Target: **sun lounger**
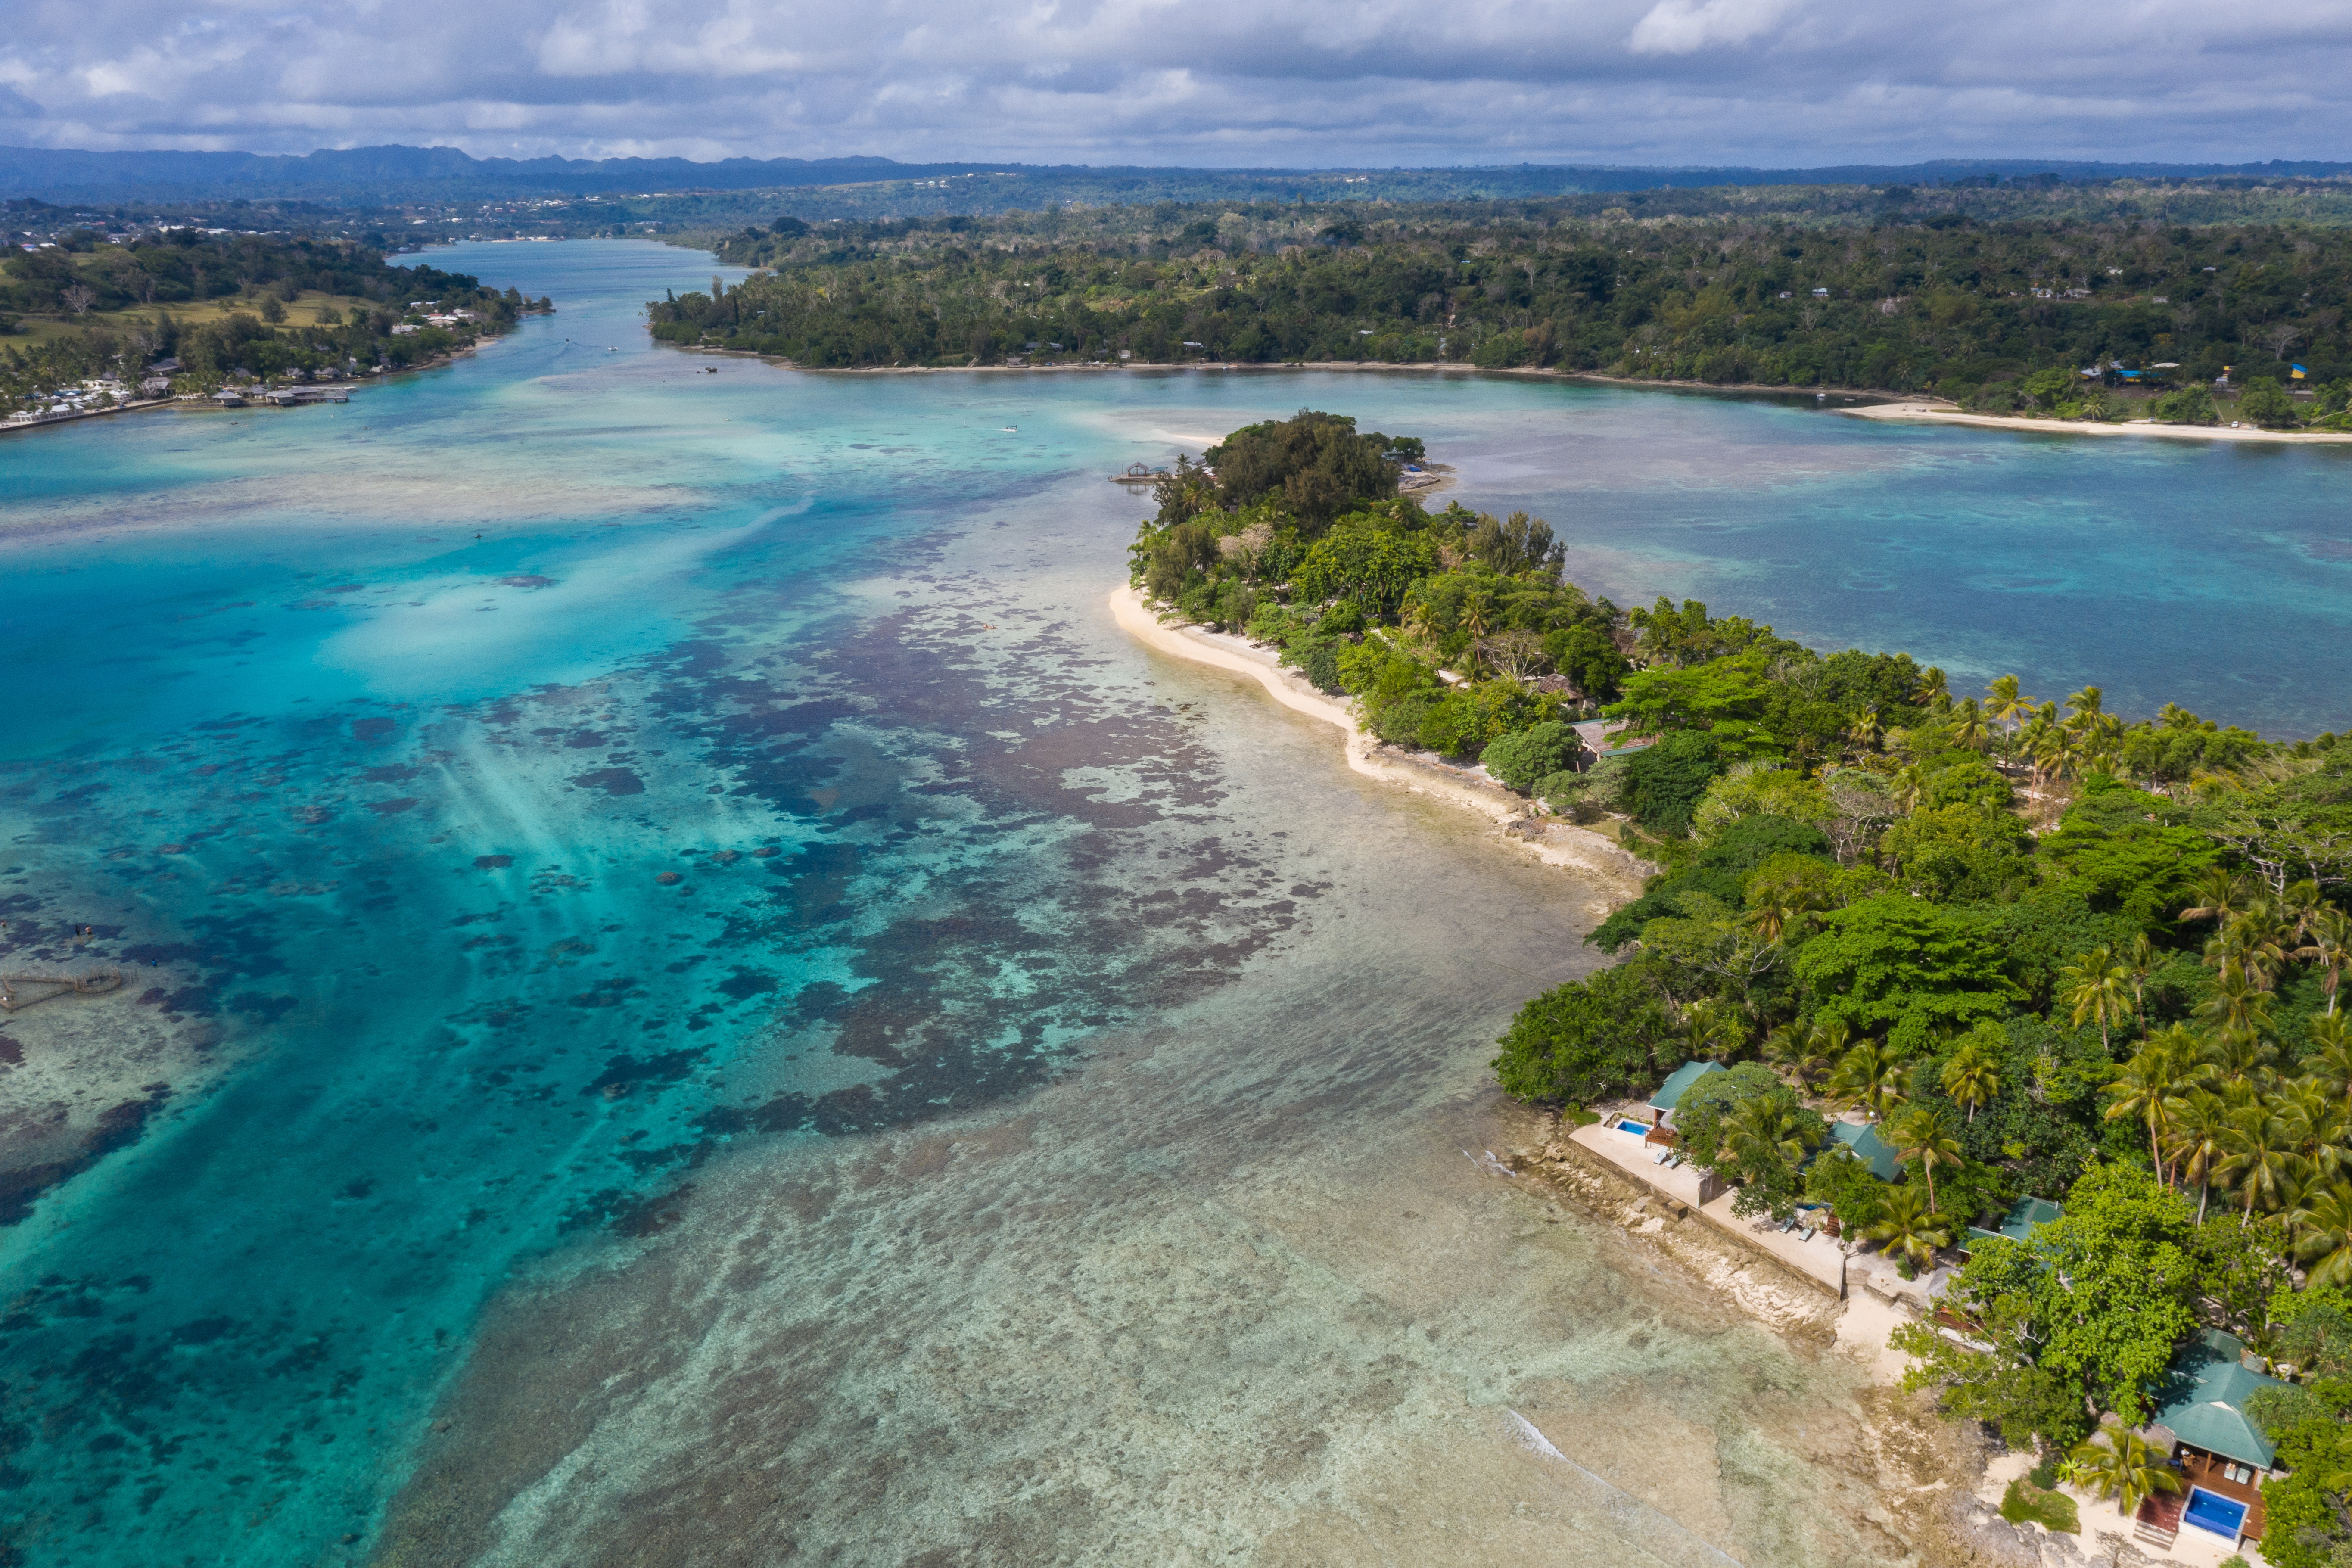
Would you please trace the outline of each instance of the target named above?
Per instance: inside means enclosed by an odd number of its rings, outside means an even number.
[[[1810,1227],[1801,1229],[1799,1233],[1799,1238],[1801,1242],[1810,1242],[1816,1234],[1816,1230]]]
[[[1793,1228],[1796,1223],[1793,1216],[1783,1222],[1777,1227],[1780,1233],[1786,1234]]]
[[[1652,1162],[1654,1165],[1659,1165],[1664,1163],[1671,1152],[1667,1150],[1662,1149],[1653,1153]]]

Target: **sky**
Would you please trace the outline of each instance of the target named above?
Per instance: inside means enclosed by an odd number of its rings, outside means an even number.
[[[49,147],[236,149],[288,153],[392,142],[458,146],[476,155],[889,156],[904,160],[1322,167],[1537,162],[1792,165],[1967,156],[2233,162],[2351,154],[2352,4],[2287,0],[2244,7],[2196,0],[1468,0],[1406,5],[1397,0],[8,0],[0,37],[0,143]]]

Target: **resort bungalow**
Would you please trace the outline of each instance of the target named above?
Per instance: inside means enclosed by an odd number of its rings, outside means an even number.
[[[1997,1227],[1990,1230],[1970,1225],[1962,1245],[1965,1251],[1976,1241],[2001,1237],[2022,1243],[2029,1241],[2035,1231],[2063,1215],[2060,1205],[2040,1198],[2028,1196],[2021,1199],[2011,1206]]]
[[[1894,1183],[1900,1178],[1901,1162],[1894,1150],[1882,1140],[1872,1125],[1859,1125],[1840,1121],[1830,1123],[1830,1132],[1834,1142],[1844,1146],[1883,1182]]]
[[[2179,1493],[2151,1497],[2137,1516],[2137,1534],[2168,1545],[2184,1525],[2223,1537],[2232,1546],[2261,1539],[2264,1510],[2259,1485],[2275,1464],[2275,1447],[2244,1414],[2244,1401],[2260,1388],[2285,1386],[2255,1368],[2236,1337],[2210,1329],[2189,1342],[2170,1365],[2147,1436],[2159,1451],[2168,1451],[2182,1485]]]
[[[1651,1137],[1660,1141],[1671,1141],[1674,1110],[1681,1097],[1690,1087],[1707,1075],[1725,1070],[1719,1063],[1701,1060],[1690,1062],[1676,1069],[1648,1101],[1648,1109],[1654,1113],[1655,1125]]]
[[[1649,1109],[1658,1113],[1660,1120],[1671,1124],[1673,1112],[1681,1097],[1690,1087],[1707,1075],[1725,1070],[1721,1064],[1709,1060],[1696,1060],[1685,1064],[1669,1076],[1647,1103]]]
[[[1628,755],[1654,744],[1657,737],[1634,737],[1622,733],[1631,728],[1632,721],[1624,720],[1591,720],[1578,722],[1570,726],[1578,737],[1582,750],[1591,761]],[[1579,758],[1579,767],[1591,766],[1591,760]]]

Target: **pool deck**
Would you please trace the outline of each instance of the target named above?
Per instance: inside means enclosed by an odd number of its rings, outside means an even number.
[[[1701,1174],[1686,1164],[1667,1172],[1650,1163],[1651,1152],[1639,1135],[1616,1131],[1614,1115],[1598,1123],[1571,1130],[1568,1139],[1643,1185],[1683,1206],[1746,1246],[1764,1254],[1826,1289],[1838,1300],[1845,1298],[1845,1256],[1839,1244],[1822,1232],[1805,1243],[1793,1229],[1784,1235],[1769,1223],[1748,1220],[1732,1213],[1738,1189],[1728,1190],[1708,1201],[1701,1202]]]

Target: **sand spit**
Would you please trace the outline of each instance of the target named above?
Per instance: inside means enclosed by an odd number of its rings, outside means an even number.
[[[2210,441],[2263,442],[2288,444],[2352,444],[2352,434],[2266,430],[2252,426],[2203,426],[2135,421],[2122,423],[2071,422],[1965,413],[1949,405],[1914,401],[1836,409],[1840,413],[1874,420],[1939,423],[2054,435],[2134,436]]]
[[[1591,886],[1595,919],[1641,893],[1643,880],[1657,869],[1601,834],[1534,815],[1529,802],[1478,775],[1387,745],[1360,731],[1349,705],[1325,694],[1244,638],[1189,626],[1162,625],[1133,588],[1121,587],[1108,598],[1112,614],[1121,628],[1157,652],[1253,678],[1282,705],[1334,725],[1345,734],[1348,764],[1358,773],[1483,816],[1542,862],[1575,872]]]

